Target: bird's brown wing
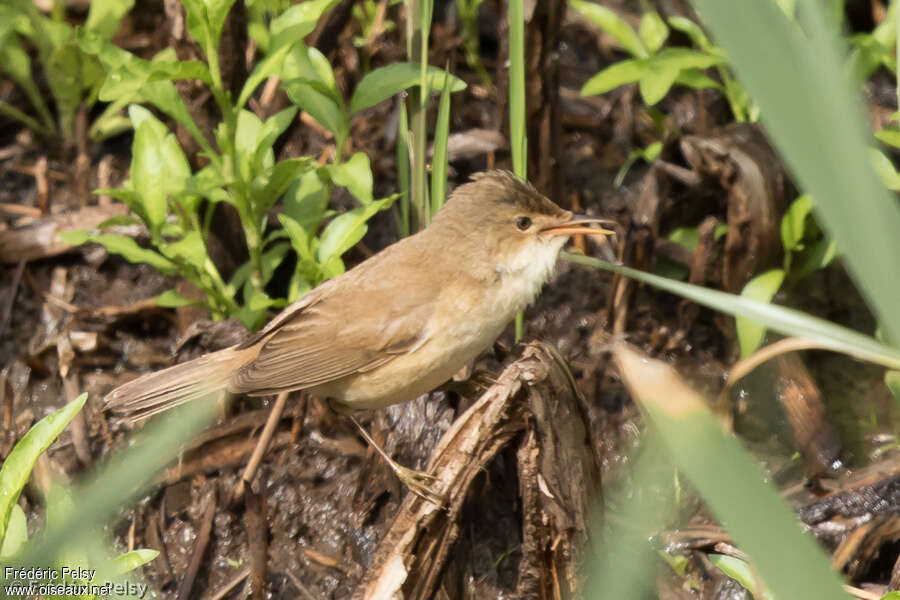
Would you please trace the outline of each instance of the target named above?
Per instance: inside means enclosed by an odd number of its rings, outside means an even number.
[[[396,285],[396,268],[416,269],[419,265],[402,265],[388,259],[390,254],[384,257],[380,255],[310,293],[315,296],[303,300],[280,315],[268,326],[242,347],[258,344],[260,349],[257,358],[233,374],[230,391],[257,395],[307,388],[379,367],[396,356],[417,348],[428,339],[427,327],[440,291],[429,278],[405,282],[403,290]]]

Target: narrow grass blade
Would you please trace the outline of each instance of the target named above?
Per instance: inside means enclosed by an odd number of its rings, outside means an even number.
[[[676,464],[694,485],[717,517],[751,559],[769,590],[777,598],[815,598],[819,600],[847,600],[839,579],[830,569],[828,559],[810,536],[803,534],[794,514],[783,502],[775,490],[765,483],[765,477],[757,465],[732,437],[726,436],[700,396],[686,385],[668,364],[645,357],[623,344],[618,344],[614,351],[617,366],[632,396],[644,410]]]
[[[398,183],[401,195],[399,207],[395,213],[397,217],[398,233],[401,238],[410,236],[410,151],[408,141],[409,128],[406,101],[401,101],[396,142],[396,155]]]
[[[524,15],[523,0],[510,0],[508,17],[509,23],[509,94],[510,116],[510,138],[513,167],[514,173],[524,181],[527,177],[527,142],[525,117],[526,113],[525,100]]]
[[[44,418],[31,428],[15,446],[3,462],[0,472],[0,541],[3,540],[13,507],[16,503],[22,490],[27,482],[37,459],[55,441],[75,415],[81,410],[87,399],[87,394],[85,393],[50,415]]]
[[[879,182],[867,160],[868,133],[857,98],[841,65],[843,47],[820,2],[801,0],[803,32],[772,2],[722,2],[718,0],[693,0],[695,6],[729,56],[730,63],[758,105],[769,135],[796,177],[802,189],[816,198],[815,214],[842,252],[843,260],[891,338],[900,341],[900,278],[884,275],[895,271],[895,259],[900,253],[900,206]]]
[[[450,124],[450,95],[449,78],[445,78],[444,84],[441,94],[433,146],[431,182],[431,209],[430,214],[432,218],[443,205],[446,199],[447,176],[448,166],[448,143]]]
[[[756,321],[784,335],[803,338],[819,343],[823,349],[839,352],[894,369],[900,368],[900,350],[884,345],[873,338],[794,309],[756,301],[743,297],[674,280],[589,257],[563,252],[563,257],[569,261],[621,274],[683,297],[715,310]]]
[[[526,113],[525,98],[524,15],[523,0],[509,0],[508,9],[509,35],[509,95],[510,117],[510,143],[514,173],[522,180],[527,180],[527,138],[525,118]],[[524,314],[520,311],[515,318],[515,340],[521,340],[524,335]]]

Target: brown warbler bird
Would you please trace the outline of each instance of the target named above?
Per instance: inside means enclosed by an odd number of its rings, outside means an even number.
[[[508,172],[495,170],[473,176],[473,181],[457,188],[429,227],[390,246],[341,275],[318,286],[290,306],[243,343],[140,377],[106,395],[107,407],[136,420],[223,390],[257,396],[300,390],[328,399],[338,412],[346,413],[408,401],[441,385],[492,344],[518,312],[529,304],[551,275],[559,251],[571,234],[610,234],[605,230],[588,227],[606,220],[572,215]],[[412,491],[423,493],[414,472],[399,466],[375,446]]]

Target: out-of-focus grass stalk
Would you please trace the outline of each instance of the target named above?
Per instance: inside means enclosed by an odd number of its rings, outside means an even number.
[[[760,109],[760,114],[769,136],[804,191],[815,197],[815,215],[841,251],[842,260],[892,341],[900,339],[900,278],[883,276],[896,270],[895,261],[900,252],[900,208],[873,172],[867,153],[870,137],[857,96],[843,64],[844,42],[837,36],[833,20],[819,1],[798,0],[798,8],[803,17],[801,30],[772,2],[721,2],[717,0],[693,0],[695,5],[717,41],[726,51],[732,67]]]
[[[72,496],[78,499],[79,510],[72,512],[65,521],[46,531],[40,542],[36,543],[23,555],[16,558],[16,564],[26,566],[50,566],[59,548],[71,544],[105,524],[145,490],[158,471],[174,460],[184,443],[215,416],[215,407],[213,402],[196,401],[188,404],[157,419],[138,434],[128,448],[113,455],[86,484],[73,491]]]
[[[525,121],[524,11],[523,0],[509,0],[508,13],[509,37],[509,96],[510,118],[510,141],[513,169],[514,173],[522,180],[527,180],[527,139]],[[520,312],[516,315],[515,328],[516,341],[520,340],[524,334],[524,314]]]
[[[443,205],[446,199],[447,176],[448,166],[448,144],[450,121],[450,113],[451,95],[449,86],[450,78],[446,77],[441,94],[437,122],[435,128],[431,174],[431,203],[430,216],[433,217]],[[449,65],[444,69],[449,72]]]
[[[839,578],[830,568],[828,559],[812,537],[802,531],[796,517],[772,486],[766,483],[764,475],[757,464],[732,436],[726,434],[702,397],[684,383],[671,366],[640,354],[623,343],[616,343],[613,349],[617,367],[632,397],[642,409],[647,421],[659,435],[669,456],[690,480],[723,525],[757,568],[764,583],[775,598],[814,598],[822,600],[846,600]],[[647,578],[646,571],[632,580],[630,585],[620,582],[621,589],[629,592]],[[639,597],[631,592],[625,596],[600,594],[597,598]],[[636,575],[632,569],[624,571],[624,575]],[[617,553],[617,548],[609,548],[610,553]]]

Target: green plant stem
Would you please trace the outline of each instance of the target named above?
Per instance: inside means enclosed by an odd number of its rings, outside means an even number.
[[[509,0],[508,14],[509,30],[509,86],[510,130],[511,150],[514,173],[522,180],[527,180],[527,139],[525,129],[525,85],[524,62],[524,13],[523,0]],[[516,315],[515,326],[515,340],[520,340],[524,335],[524,315],[522,311]]]
[[[43,136],[49,136],[53,133],[52,128],[48,129],[45,125],[14,107],[0,100],[0,114],[9,118],[20,122],[33,131]]]
[[[426,141],[427,129],[426,118],[427,82],[424,74],[427,67],[427,34],[422,31],[423,0],[407,0],[407,49],[410,61],[422,65],[423,73],[422,85],[410,89],[408,100],[409,117],[412,141],[410,185],[411,203],[417,230],[423,229],[428,223],[426,189]]]

